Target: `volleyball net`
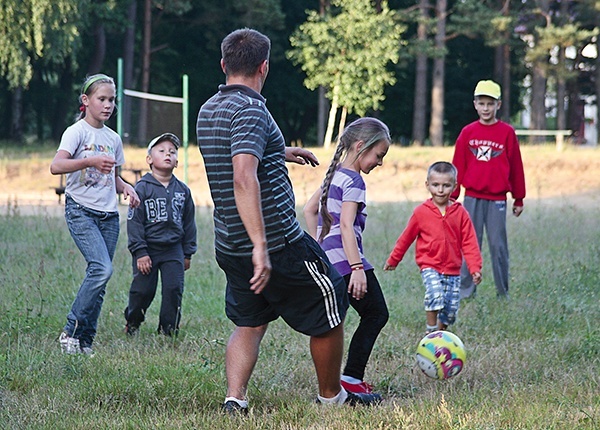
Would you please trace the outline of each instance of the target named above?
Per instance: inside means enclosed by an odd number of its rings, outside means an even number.
[[[183,161],[184,173],[184,181],[187,182],[188,174],[188,159],[187,155],[188,141],[188,114],[189,110],[188,89],[188,75],[182,75],[182,97],[149,93],[123,88],[122,58],[118,62],[117,97],[120,103],[117,112],[117,131],[121,138],[123,143],[141,147],[146,146],[151,139],[163,133],[168,132],[176,134],[182,142],[183,156],[178,158]]]

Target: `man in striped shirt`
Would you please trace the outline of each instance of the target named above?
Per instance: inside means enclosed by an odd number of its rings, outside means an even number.
[[[348,393],[340,387],[340,371],[343,352],[343,322],[348,306],[344,280],[332,266],[318,244],[302,230],[296,218],[294,194],[285,161],[315,165],[317,161],[313,154],[305,149],[286,147],[282,134],[267,108],[261,93],[269,68],[270,40],[264,35],[252,29],[239,29],[228,35],[221,44],[222,57],[221,66],[226,76],[226,84],[200,108],[197,124],[198,145],[204,161],[214,206],[215,244],[217,262],[226,275],[226,315],[236,326],[228,342],[226,356],[227,394],[222,408],[229,413],[247,412],[247,387],[258,356],[260,343],[270,322],[281,317],[294,329],[311,337],[310,347],[319,385],[319,401],[323,403],[373,403],[373,396]]]

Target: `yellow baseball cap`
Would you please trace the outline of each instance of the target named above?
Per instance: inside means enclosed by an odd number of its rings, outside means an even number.
[[[487,96],[491,97],[495,99],[500,99],[501,95],[501,89],[500,85],[495,82],[491,80],[482,80],[477,83],[474,93],[474,96]]]

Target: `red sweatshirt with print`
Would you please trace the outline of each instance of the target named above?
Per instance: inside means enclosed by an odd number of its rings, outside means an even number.
[[[456,166],[458,173],[458,186],[452,194],[453,200],[460,196],[460,185],[464,187],[466,196],[488,200],[506,200],[506,196],[509,191],[515,200],[514,206],[523,206],[523,200],[526,194],[524,170],[518,140],[513,128],[507,123],[499,121],[492,125],[484,125],[480,121],[476,121],[463,128],[457,139],[452,163]]]
[[[400,262],[411,245],[416,240],[415,260],[420,269],[431,268],[444,275],[459,275],[464,256],[470,273],[481,272],[482,264],[481,254],[474,228],[468,213],[460,203],[456,202],[448,206],[444,215],[440,211],[430,199],[415,209],[405,229],[397,240],[396,244],[387,261],[388,265],[395,267]]]

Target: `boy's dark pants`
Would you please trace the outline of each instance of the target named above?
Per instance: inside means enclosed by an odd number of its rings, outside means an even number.
[[[181,316],[181,304],[184,287],[184,256],[182,247],[178,245],[167,249],[147,249],[152,262],[152,269],[148,275],[144,275],[137,270],[137,259],[133,257],[133,279],[130,289],[128,306],[125,310],[125,317],[130,326],[137,327],[145,320],[146,311],[150,306],[156,294],[159,271],[161,276],[162,295],[158,331],[166,335],[176,334],[178,329]]]

